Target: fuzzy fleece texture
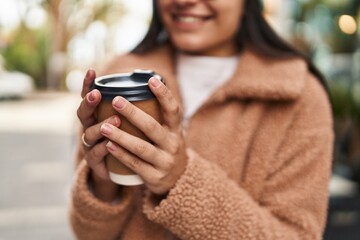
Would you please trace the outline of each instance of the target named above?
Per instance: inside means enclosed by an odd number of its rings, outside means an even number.
[[[124,187],[119,203],[112,205],[100,201],[89,191],[87,181],[90,171],[83,159],[83,153],[80,145],[72,191],[72,202],[70,210],[70,220],[77,239],[127,239],[131,240],[160,239],[241,239],[312,240],[321,239],[326,219],[328,196],[327,186],[331,169],[333,138],[331,110],[325,91],[316,78],[308,71],[306,63],[300,59],[275,60],[262,57],[250,50],[245,50],[241,55],[239,65],[234,76],[214,93],[197,112],[190,121],[186,137],[189,159],[187,169],[166,198],[158,202],[144,186]],[[167,85],[181,103],[180,95],[175,76],[173,51],[166,46],[141,56],[132,54],[118,57],[110,63],[104,74],[131,71],[136,68],[151,69],[165,77]]]

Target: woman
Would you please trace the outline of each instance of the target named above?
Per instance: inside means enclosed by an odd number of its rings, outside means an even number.
[[[131,71],[135,68],[151,69],[166,78],[166,86],[153,77],[149,81],[149,87],[161,104],[164,121],[162,125],[121,97],[114,98],[113,107],[146,134],[155,144],[148,143],[125,133],[117,128],[121,123],[119,118],[114,116],[98,124],[93,115],[102,95],[96,90],[90,91],[90,87],[95,77],[95,71],[89,70],[85,78],[82,94],[83,100],[78,110],[78,116],[83,126],[83,141],[85,145],[80,147],[72,197],[71,224],[78,239],[312,239],[321,239],[326,219],[327,199],[327,186],[330,169],[333,138],[331,112],[323,80],[316,70],[307,60],[277,37],[262,17],[260,3],[253,0],[155,0],[153,20],[146,37],[132,53],[113,60],[102,74]],[[115,185],[110,181],[103,159],[109,152],[134,171],[146,182],[143,186],[129,187]]]

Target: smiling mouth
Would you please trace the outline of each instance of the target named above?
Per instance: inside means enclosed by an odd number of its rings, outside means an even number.
[[[185,23],[189,24],[194,23],[198,23],[206,21],[212,18],[211,16],[192,16],[176,15],[172,15],[174,21],[180,23]]]

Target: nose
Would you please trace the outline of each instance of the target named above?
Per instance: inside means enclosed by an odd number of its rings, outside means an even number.
[[[165,0],[174,4],[177,4],[179,6],[184,6],[191,5],[201,2],[208,2],[217,1],[215,0]]]
[[[171,1],[179,4],[194,3],[201,1],[202,0],[173,0]]]
[[[168,1],[181,4],[185,4],[189,3],[188,4],[200,2],[205,1],[203,2],[208,2],[217,1],[215,0],[168,0]]]

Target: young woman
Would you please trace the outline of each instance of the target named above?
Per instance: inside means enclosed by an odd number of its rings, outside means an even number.
[[[137,68],[154,70],[166,79],[166,86],[155,78],[149,79],[149,87],[161,104],[163,121],[162,125],[121,97],[115,97],[113,107],[142,131],[152,140],[153,145],[117,129],[122,123],[117,115],[97,124],[93,112],[101,99],[101,94],[96,90],[89,91],[95,76],[94,70],[89,70],[84,80],[82,95],[83,100],[78,109],[78,115],[83,127],[83,142],[80,147],[72,195],[71,224],[78,239],[312,239],[321,239],[325,223],[328,197],[327,186],[330,172],[333,137],[331,111],[323,79],[310,62],[282,41],[271,29],[262,16],[260,2],[253,0],[154,0],[153,18],[147,35],[132,53],[115,58],[101,74],[129,72]],[[110,153],[135,172],[144,180],[144,185],[135,187],[118,186],[110,181],[103,158]]]

